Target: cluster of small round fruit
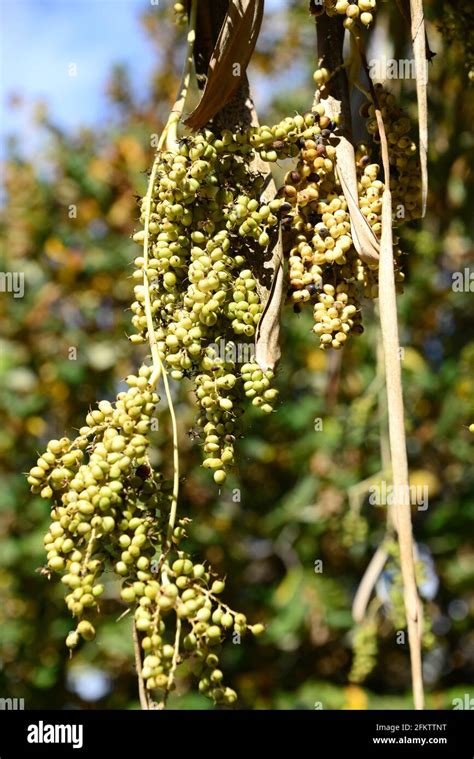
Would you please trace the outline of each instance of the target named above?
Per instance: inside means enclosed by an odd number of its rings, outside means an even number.
[[[199,371],[199,363],[208,345],[222,338],[248,340],[253,337],[262,312],[255,266],[267,257],[273,231],[277,227],[281,213],[291,208],[282,197],[266,203],[260,200],[265,178],[252,164],[256,154],[269,161],[287,157],[298,150],[297,141],[322,133],[315,114],[287,119],[272,128],[264,126],[232,134],[229,130],[217,135],[208,130],[182,141],[176,152],[163,152],[160,157],[160,171],[153,190],[153,200],[148,228],[148,255],[137,257],[135,277],[141,282],[136,287],[132,322],[140,333],[131,339],[138,342],[147,340],[147,324],[144,306],[145,294],[142,282],[145,273],[152,300],[152,308],[155,320],[155,335],[162,360],[172,368],[171,377],[178,379],[188,370]],[[143,229],[133,237],[141,245],[144,239]],[[142,222],[145,222],[145,203],[142,204]]]
[[[205,433],[204,450],[206,457],[203,462],[203,466],[214,471],[214,481],[220,485],[226,480],[226,467],[234,464],[234,443],[240,431],[240,417],[242,413],[241,400],[242,389],[245,397],[251,399],[253,406],[260,407],[263,412],[271,413],[273,403],[277,396],[277,390],[269,386],[274,375],[272,370],[263,371],[255,362],[242,365],[239,379],[233,372],[233,364],[225,362],[213,365],[210,372],[200,374],[195,377],[196,395],[200,409],[198,423]]]
[[[218,666],[219,646],[227,629],[242,634],[249,630],[256,634],[263,632],[263,625],[248,625],[245,616],[230,609],[217,598],[225,589],[224,581],[214,579],[203,565],[193,563],[189,555],[179,549],[188,520],[182,518],[170,533],[169,520],[171,498],[168,485],[151,467],[147,454],[152,417],[159,399],[152,386],[151,368],[143,365],[138,374],[127,377],[128,390],[118,394],[115,404],[103,400],[88,414],[76,440],[52,440],[27,477],[33,491],[53,501],[50,526],[44,540],[49,570],[60,573],[67,589],[66,604],[78,623],[65,639],[69,649],[76,649],[81,639],[92,640],[95,636],[95,627],[90,617],[98,608],[98,600],[105,590],[100,578],[110,569],[122,579],[121,600],[134,609],[134,618],[144,656],[141,674],[149,690],[167,692],[172,688],[175,668],[186,658],[192,657],[200,674],[199,689],[218,703],[233,704],[237,697],[234,691],[222,684],[222,673]],[[226,388],[233,383],[228,375],[224,383]],[[199,386],[210,392],[202,377]],[[219,436],[224,430],[216,423],[215,429]],[[226,461],[225,450],[218,454]],[[180,629],[185,622],[190,630]]]
[[[95,634],[93,626],[85,617],[97,607],[97,600],[103,592],[103,586],[96,581],[104,570],[109,559],[114,560],[114,569],[121,577],[146,567],[154,553],[157,539],[155,511],[167,505],[168,497],[161,483],[161,476],[150,469],[147,457],[148,439],[147,435],[158,397],[148,383],[151,368],[143,366],[137,376],[127,377],[128,391],[119,393],[114,404],[103,400],[87,415],[86,424],[73,442],[67,438],[50,441],[46,450],[29,473],[28,481],[33,491],[46,499],[54,499],[51,515],[52,522],[44,539],[49,569],[62,573],[62,582],[70,590],[65,600],[73,615],[80,619],[77,629],[68,636],[68,647],[76,647],[80,636],[90,640]]]
[[[361,323],[361,313],[351,300],[348,292],[351,288],[345,283],[339,283],[336,287],[328,284],[324,285],[316,303],[314,304],[313,313],[315,324],[312,331],[320,337],[321,347],[332,347],[339,350],[346,341],[349,334],[360,334],[363,330]]]
[[[188,15],[184,4],[180,2],[176,2],[173,6],[174,18],[176,24],[180,26],[184,26],[188,24]]]
[[[141,674],[149,691],[169,691],[173,686],[174,672],[177,666],[187,659],[191,659],[193,672],[199,679],[199,691],[211,698],[217,703],[232,704],[238,699],[235,691],[223,684],[223,674],[219,666],[219,654],[224,636],[231,630],[240,636],[249,631],[258,636],[265,630],[262,624],[248,625],[245,615],[233,611],[220,600],[220,596],[224,591],[226,582],[213,578],[209,570],[202,564],[194,563],[187,553],[176,548],[173,552],[174,560],[169,556],[159,569],[161,577],[150,576],[146,582],[135,582],[122,590],[122,597],[128,602],[136,601],[135,620],[144,657]],[[168,629],[172,620],[173,631]],[[180,626],[175,628],[177,618]]]
[[[352,638],[353,659],[349,679],[351,682],[360,683],[364,681],[376,666],[378,651],[378,639],[377,641],[378,627],[377,620],[372,616],[371,615],[355,628]]]
[[[377,99],[384,124],[387,139],[391,172],[390,188],[392,193],[395,220],[407,221],[419,218],[421,214],[421,176],[417,145],[410,136],[412,128],[411,120],[397,103],[395,96],[381,84],[377,82],[375,89]],[[380,141],[375,113],[375,106],[371,103],[365,103],[361,109],[361,115],[366,118],[366,128],[373,141],[372,150],[367,149],[365,161],[369,163],[371,154],[378,155],[376,147]],[[369,175],[372,182],[372,191],[378,188],[380,195],[383,190],[383,183],[377,180],[377,176],[380,172],[379,164],[374,164]]]
[[[369,528],[367,520],[358,510],[352,509],[348,509],[343,516],[341,521],[342,539],[343,546],[350,547],[356,544],[362,544],[366,542],[368,534]]]
[[[256,158],[273,161],[298,155],[302,149],[306,167],[312,161],[312,171],[325,192],[324,179],[333,169],[334,146],[321,149],[335,126],[325,115],[321,105],[313,113],[288,118],[273,126],[253,127],[234,133],[228,130],[216,133],[208,128],[178,143],[175,150],[166,150],[161,153],[150,206],[143,200],[142,221],[147,231],[147,250],[135,260],[137,281],[132,322],[139,332],[130,338],[137,343],[149,340],[146,301],[150,298],[155,340],[160,357],[173,379],[192,378],[200,408],[198,423],[204,430],[205,466],[214,470],[214,479],[219,485],[225,481],[227,467],[233,463],[233,444],[246,397],[265,412],[270,412],[277,394],[269,385],[272,376],[255,366],[247,377],[239,361],[220,356],[212,346],[222,344],[252,347],[263,308],[259,292],[259,278],[264,262],[271,256],[272,240],[282,216],[292,210],[294,200],[290,192],[265,203],[261,198],[266,176],[256,168]],[[145,229],[134,234],[135,242],[144,245]],[[298,199],[302,204],[311,200],[303,192]],[[338,244],[344,248],[347,242],[342,238]]]
[[[349,334],[362,334],[360,297],[376,298],[378,294],[378,263],[365,263],[359,257],[353,245],[348,207],[335,168],[337,125],[325,115],[322,104],[316,106],[315,115],[321,128],[319,134],[304,140],[296,167],[287,173],[281,194],[291,210],[285,208],[282,220],[286,244],[289,251],[289,298],[298,312],[307,301],[313,303],[314,332],[319,335],[321,348],[341,348]],[[393,196],[394,221],[417,218],[420,214],[420,167],[414,142],[408,135],[412,123],[397,105],[394,97],[380,86],[375,87],[386,129],[391,167],[391,189]],[[373,139],[371,146],[360,143],[356,149],[356,165],[360,209],[377,239],[381,237],[382,196],[384,188],[380,164],[373,162],[372,156],[379,159],[378,134],[374,105],[366,104],[361,113],[368,119],[367,128]],[[395,276],[397,289],[401,290],[404,276],[400,268],[401,251],[397,246],[398,238],[394,237]],[[315,73],[319,85],[324,86],[330,75],[324,68]]]
[[[373,15],[376,9],[376,0],[357,0],[357,2],[349,2],[349,0],[325,0],[325,11],[329,16],[340,15],[345,15],[344,26],[349,29],[355,25],[358,20],[366,27],[371,25],[373,21]]]
[[[346,201],[335,168],[337,133],[337,122],[327,117],[323,104],[318,104],[313,113],[318,129],[303,139],[296,167],[287,173],[281,195],[285,202],[282,221],[289,262],[289,283],[288,298],[298,312],[305,303],[312,303],[315,322],[314,331],[319,336],[321,349],[342,347],[350,333],[355,335],[362,334],[360,305],[356,293],[367,283],[368,267],[361,262],[353,246],[350,219]]]

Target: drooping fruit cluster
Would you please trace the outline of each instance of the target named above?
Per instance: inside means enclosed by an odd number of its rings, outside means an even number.
[[[352,638],[353,658],[349,679],[351,682],[360,683],[364,681],[376,666],[378,651],[378,639],[377,641],[378,627],[377,620],[373,617],[369,617],[360,624],[354,629]]]
[[[246,399],[266,413],[271,412],[277,393],[269,384],[273,376],[267,367],[243,368],[253,359],[256,330],[264,308],[260,293],[260,280],[265,273],[262,265],[270,259],[281,215],[291,210],[291,203],[283,196],[265,202],[261,199],[265,178],[256,160],[274,161],[299,155],[299,142],[315,140],[323,130],[318,112],[289,118],[274,126],[252,127],[234,134],[227,130],[218,133],[208,129],[178,143],[173,150],[164,150],[158,157],[159,162],[150,210],[145,197],[142,205],[142,219],[145,229],[135,234],[135,241],[142,245],[148,228],[147,250],[136,259],[136,280],[133,323],[139,332],[131,338],[135,343],[149,340],[145,303],[150,298],[155,338],[160,357],[174,379],[192,377],[200,409],[197,422],[204,432],[205,466],[214,470],[214,480],[221,485],[234,458],[233,446]]]
[[[188,15],[184,4],[180,2],[176,2],[173,6],[174,16],[175,23],[180,26],[184,26],[188,24]]]
[[[410,135],[412,128],[411,120],[397,103],[395,96],[384,88],[382,84],[375,84],[375,90],[383,121],[387,139],[391,171],[390,183],[395,221],[406,221],[419,218],[421,214],[421,176],[417,145]],[[365,162],[368,163],[371,155],[378,161],[378,146],[380,142],[374,104],[368,103],[361,107],[361,114],[367,119],[366,128],[373,141],[372,149],[367,149]],[[380,218],[381,210],[381,194],[383,190],[383,184],[375,178],[380,174],[380,168],[378,164],[374,164],[369,175],[371,179],[371,190],[379,207],[376,212]]]
[[[239,637],[249,631],[258,636],[265,630],[262,624],[248,625],[245,615],[233,611],[219,599],[225,588],[225,581],[213,578],[210,572],[204,565],[193,562],[189,554],[179,549],[179,542],[185,534],[184,519],[175,532],[172,550],[163,563],[157,562],[146,582],[136,581],[123,589],[122,596],[127,602],[136,601],[134,617],[144,657],[142,675],[148,690],[161,693],[161,697],[173,687],[174,673],[177,666],[187,659],[191,659],[193,673],[199,678],[199,691],[211,698],[217,703],[232,704],[238,699],[235,691],[223,684],[223,673],[218,667],[221,644],[225,635],[230,631]]]
[[[325,0],[324,5],[325,12],[330,16],[341,15],[345,16],[344,25],[347,28],[351,28],[358,22],[367,27],[371,25],[373,21],[373,15],[376,9],[376,0],[357,0],[357,2],[349,2],[349,0]]]
[[[378,298],[378,262],[365,263],[359,257],[353,245],[350,215],[338,176],[336,160],[337,124],[326,116],[323,105],[319,104],[314,111],[321,130],[314,137],[303,142],[296,167],[287,173],[282,195],[291,208],[282,219],[289,256],[289,298],[298,312],[307,301],[313,304],[314,331],[320,338],[320,348],[341,348],[350,334],[357,335],[362,333],[360,297]],[[376,91],[385,125],[389,148],[394,214],[394,221],[416,218],[420,212],[420,169],[415,143],[407,136],[411,126],[410,121],[396,104],[394,97],[378,86]],[[380,159],[374,107],[369,103],[361,110],[368,119],[368,132],[374,137],[371,145],[359,144],[356,149],[356,169],[358,181],[359,206],[377,240],[381,237],[382,196],[384,188],[380,164],[371,161]],[[395,279],[399,290],[405,277],[400,270],[401,252],[397,246],[398,240],[394,237]],[[326,70],[317,70],[318,80],[327,81],[329,74]]]
[[[383,543],[388,555],[387,561],[376,585],[376,596],[370,603],[367,608],[365,619],[354,628],[352,639],[353,659],[349,680],[358,683],[364,681],[376,666],[378,653],[377,635],[379,631],[380,611],[382,605],[384,619],[390,622],[397,636],[397,643],[402,642],[398,636],[404,635],[407,626],[404,600],[403,583],[400,562],[400,551],[397,542],[390,538]],[[424,613],[421,641],[424,649],[431,649],[435,641],[431,626],[430,614]],[[426,581],[426,564],[418,555],[416,563],[416,581],[422,598],[424,597],[423,586]]]
[[[360,305],[356,296],[368,276],[368,268],[360,260],[353,246],[349,213],[336,170],[337,123],[326,116],[323,104],[318,104],[313,114],[316,121],[312,136],[303,141],[296,167],[287,173],[281,194],[289,208],[282,220],[289,257],[289,299],[298,311],[304,303],[312,303],[315,323],[314,332],[319,335],[321,348],[341,348],[349,334],[362,334]]]
[[[155,513],[166,499],[159,474],[155,474],[149,466],[147,456],[148,439],[147,435],[158,397],[148,385],[149,367],[142,367],[138,376],[129,376],[129,391],[119,393],[115,405],[103,400],[86,418],[87,426],[82,427],[76,439],[52,440],[29,474],[28,481],[34,492],[40,492],[44,499],[54,499],[51,513],[52,523],[44,539],[49,569],[62,573],[62,581],[69,591],[66,600],[69,610],[80,620],[76,630],[68,638],[68,646],[75,647],[81,634],[86,640],[94,637],[95,631],[87,617],[96,610],[103,587],[97,580],[110,564],[121,577],[146,565],[154,554],[157,537]]]
[[[233,704],[237,697],[234,691],[222,685],[222,672],[217,668],[219,647],[227,630],[240,635],[249,630],[255,634],[263,632],[263,625],[248,625],[245,616],[229,609],[218,597],[224,590],[226,583],[213,577],[203,565],[194,563],[180,547],[189,519],[170,522],[171,498],[169,486],[151,466],[147,455],[152,419],[159,399],[152,385],[151,367],[142,366],[138,374],[127,377],[128,391],[118,393],[116,402],[102,401],[86,416],[86,423],[75,440],[52,440],[29,474],[28,481],[33,491],[46,499],[53,499],[50,527],[44,539],[48,570],[58,572],[67,588],[66,603],[77,623],[65,640],[69,649],[76,649],[81,639],[92,640],[96,632],[92,617],[98,610],[98,601],[104,590],[103,577],[110,571],[122,580],[121,600],[131,607],[144,658],[141,674],[149,690],[163,698],[172,687],[177,666],[191,656],[199,678],[199,690],[220,703]]]

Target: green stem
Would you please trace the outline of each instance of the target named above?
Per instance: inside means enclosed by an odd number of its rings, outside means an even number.
[[[171,506],[168,524],[167,536],[168,550],[170,546],[172,538],[176,520],[179,489],[179,448],[177,422],[176,415],[168,381],[167,373],[163,368],[163,377],[166,397],[168,402],[169,410],[172,424],[173,440],[173,463],[174,467],[173,488]]]
[[[177,139],[177,128],[182,116],[183,111],[189,87],[190,79],[193,66],[193,55],[196,32],[197,4],[197,0],[192,0],[191,5],[189,27],[187,38],[187,50],[185,63],[179,88],[179,94],[174,106],[171,111],[165,131],[166,133],[166,149],[172,151],[176,149]]]

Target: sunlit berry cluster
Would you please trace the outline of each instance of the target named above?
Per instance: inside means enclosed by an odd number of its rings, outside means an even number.
[[[282,220],[289,266],[289,281],[288,298],[297,311],[306,303],[311,303],[315,322],[314,331],[319,338],[321,348],[341,349],[350,334],[362,334],[360,305],[357,296],[368,275],[368,269],[360,260],[353,246],[349,211],[336,171],[336,147],[338,139],[338,125],[325,114],[324,105],[316,105],[313,115],[315,122],[312,135],[302,141],[296,166],[287,173],[281,195],[285,201]]]
[[[149,368],[143,366],[138,376],[131,376],[127,379],[129,390],[118,394],[115,404],[103,400],[88,416],[76,439],[51,440],[45,451],[31,470],[28,479],[32,489],[46,499],[53,499],[50,528],[44,539],[49,569],[62,573],[62,581],[69,591],[66,602],[73,615],[80,620],[76,630],[67,638],[69,647],[77,645],[80,635],[87,640],[95,636],[94,627],[87,617],[96,610],[104,586],[98,580],[105,570],[113,568],[119,576],[125,577],[147,567],[154,552],[158,537],[155,521],[155,512],[165,505],[167,498],[162,489],[161,476],[153,472],[148,463],[147,449],[149,444],[148,433],[158,397],[148,384]]]
[[[265,413],[271,412],[277,393],[270,385],[271,371],[258,366],[247,375],[242,365],[252,358],[258,324],[263,312],[259,281],[266,261],[270,259],[282,214],[287,213],[292,207],[285,197],[278,197],[265,202],[261,200],[266,176],[256,166],[256,158],[273,161],[299,155],[301,142],[312,144],[324,128],[318,112],[287,118],[272,127],[265,125],[235,132],[205,130],[178,143],[175,150],[166,150],[161,153],[149,211],[145,198],[142,204],[142,222],[148,229],[147,251],[135,260],[137,281],[132,321],[139,333],[130,338],[135,342],[149,341],[145,304],[150,296],[155,339],[160,357],[173,379],[188,377],[193,380],[200,411],[197,421],[204,434],[204,466],[213,470],[216,483],[222,484],[234,459],[233,443],[239,432],[239,420],[248,398]],[[215,346],[235,347],[235,355],[221,355]],[[332,169],[332,162],[327,158],[318,169],[322,172]],[[133,236],[137,243],[144,245],[145,229]],[[242,346],[247,348],[245,362],[238,361]],[[263,383],[261,391],[250,388],[248,382]]]
[[[329,16],[340,15],[344,15],[344,26],[349,29],[359,22],[367,28],[373,23],[376,6],[376,0],[357,0],[357,2],[349,2],[349,0],[325,0],[325,11]]]
[[[375,84],[375,90],[386,132],[391,170],[391,178],[390,185],[395,221],[404,221],[419,218],[421,213],[421,176],[417,145],[410,135],[412,128],[411,120],[397,103],[395,96],[384,88],[382,84]],[[367,117],[366,128],[376,146],[380,142],[375,114],[374,104],[368,104],[362,108],[362,114]],[[377,151],[373,149],[373,153],[377,158]]]
[[[163,700],[173,687],[176,669],[186,659],[193,659],[193,669],[199,677],[199,690],[218,703],[232,704],[237,699],[236,692],[222,684],[223,675],[217,665],[220,646],[227,629],[240,636],[249,630],[256,634],[263,632],[262,624],[249,626],[244,615],[232,611],[220,599],[226,583],[217,579],[201,564],[195,563],[180,547],[189,519],[181,519],[170,525],[171,492],[161,475],[154,471],[148,458],[149,436],[158,398],[152,386],[151,368],[143,365],[138,374],[127,377],[128,390],[118,394],[115,403],[103,401],[86,416],[86,423],[75,440],[52,440],[29,474],[28,480],[33,492],[52,502],[51,523],[44,540],[47,557],[47,572],[58,572],[67,590],[66,603],[77,624],[65,639],[69,649],[76,649],[81,639],[89,641],[96,637],[95,620],[106,581],[114,576],[121,580],[120,599],[131,608],[143,656],[141,676],[152,696]]]
[[[237,700],[237,693],[223,684],[223,671],[218,667],[223,637],[230,632],[240,637],[249,631],[256,635],[264,631],[263,624],[248,625],[245,615],[234,612],[219,599],[225,588],[225,582],[213,577],[203,564],[195,563],[185,551],[173,550],[174,560],[169,557],[146,582],[137,581],[122,591],[127,601],[136,600],[135,621],[144,658],[141,674],[149,691],[164,693],[173,688],[175,668],[190,658],[193,673],[198,679],[198,690],[218,703],[231,704]]]

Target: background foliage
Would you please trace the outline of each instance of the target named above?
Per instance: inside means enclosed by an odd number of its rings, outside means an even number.
[[[79,426],[94,400],[114,397],[121,379],[138,365],[143,355],[129,343],[134,245],[130,238],[139,220],[135,196],[143,194],[153,153],[149,136],[158,132],[175,91],[183,46],[183,31],[172,25],[170,9],[145,11],[142,20],[160,52],[160,62],[144,92],[132,91],[124,68],[112,70],[106,94],[111,114],[101,129],[62,132],[41,105],[33,129],[40,131],[46,148],[46,165],[24,157],[22,145],[11,139],[4,167],[5,188],[0,223],[3,241],[0,270],[25,272],[25,297],[0,294],[0,451],[3,469],[0,502],[0,695],[25,698],[26,707],[136,708],[138,704],[128,617],[117,621],[122,611],[109,584],[97,637],[69,661],[64,638],[71,624],[62,600],[63,588],[36,571],[44,562],[42,539],[48,520],[45,503],[30,494],[24,476],[47,441]],[[378,664],[364,685],[351,685],[351,600],[366,566],[383,535],[385,512],[362,499],[360,514],[349,520],[348,490],[380,469],[376,374],[377,319],[370,315],[365,336],[346,347],[341,363],[318,350],[308,314],[296,315],[288,308],[284,318],[283,359],[277,376],[281,399],[276,412],[263,420],[257,411],[247,415],[247,432],[239,444],[238,468],[221,493],[200,465],[199,442],[189,434],[195,410],[184,382],[177,405],[183,450],[180,514],[192,516],[191,546],[227,578],[227,602],[268,627],[264,638],[226,645],[225,660],[228,683],[240,693],[240,706],[248,708],[342,708],[400,708],[411,704],[407,646],[397,645],[394,627],[382,619]],[[472,292],[452,292],[451,275],[472,265],[472,166],[474,101],[469,95],[468,11],[464,3],[432,1],[426,3],[430,46],[437,54],[430,66],[430,198],[426,221],[401,228],[407,283],[399,302],[411,482],[430,485],[429,509],[414,513],[416,538],[431,552],[439,582],[438,594],[427,604],[435,640],[424,657],[429,708],[451,708],[453,698],[468,692],[474,676],[474,555],[473,440],[467,428],[474,419],[472,384],[474,353]],[[311,73],[316,66],[315,31],[305,3],[288,2],[267,14],[250,76],[266,107],[259,112],[267,123],[308,107],[312,100]],[[384,3],[376,16],[382,53],[397,58],[412,57],[395,3]],[[207,700],[192,693],[186,677],[169,703],[176,708],[210,708]],[[155,459],[166,468],[171,460],[166,416],[156,438]],[[413,81],[394,81],[391,86],[415,119]],[[302,86],[287,87],[294,71]],[[314,572],[316,560],[322,560],[323,572]]]

